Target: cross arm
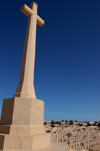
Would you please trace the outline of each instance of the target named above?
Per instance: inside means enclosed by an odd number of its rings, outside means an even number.
[[[28,17],[32,16],[30,15],[35,15],[34,11],[25,4],[21,7],[21,11]],[[43,20],[37,15],[36,14],[37,22],[37,23],[40,27],[44,25],[44,20]]]
[[[42,20],[37,14],[37,23],[40,27],[44,25],[44,20]]]
[[[21,11],[28,17],[31,17],[29,16],[33,15],[33,11],[25,4],[21,7]]]

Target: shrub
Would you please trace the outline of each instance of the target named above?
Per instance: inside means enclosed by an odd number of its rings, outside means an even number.
[[[49,130],[45,131],[48,133],[51,133],[51,131]]]
[[[80,145],[84,147],[84,143],[83,143]]]
[[[45,123],[44,121],[44,125],[47,125],[46,121]]]
[[[61,123],[62,122],[55,122],[56,125],[57,123],[60,127]]]
[[[83,124],[78,124],[79,126],[83,126]]]
[[[91,125],[96,126],[96,124],[94,123]]]
[[[90,151],[95,151],[92,149],[87,149]]]
[[[87,126],[91,126],[91,124],[89,123],[87,123]]]
[[[80,130],[81,129],[77,129],[78,133]]]
[[[72,136],[73,135],[69,132],[70,133],[67,133],[68,138]]]
[[[51,124],[51,127],[55,127],[55,125],[53,124]]]
[[[99,128],[100,127],[100,123],[98,123]]]

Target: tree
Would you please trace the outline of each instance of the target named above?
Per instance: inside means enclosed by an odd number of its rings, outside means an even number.
[[[100,126],[100,123],[98,123],[98,126]]]
[[[52,119],[51,124],[55,124],[55,123]]]
[[[65,120],[65,123],[68,124],[68,122],[69,121]]]
[[[98,123],[98,126],[100,130],[100,123]]]
[[[71,119],[69,123],[71,126],[73,123],[73,121]]]
[[[55,123],[52,119],[51,123],[51,127],[55,127],[54,123],[55,125]]]

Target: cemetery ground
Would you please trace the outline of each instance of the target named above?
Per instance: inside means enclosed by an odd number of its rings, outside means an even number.
[[[95,151],[100,151],[100,144],[91,148],[92,149]]]
[[[66,149],[71,150],[69,149],[77,150],[81,150],[86,149],[90,151],[100,151],[100,122],[80,122],[66,121],[58,122],[50,121],[46,121],[48,122],[44,122],[46,132],[49,133],[51,133],[51,142],[55,143],[60,142],[58,143],[63,143],[67,144],[67,145]]]

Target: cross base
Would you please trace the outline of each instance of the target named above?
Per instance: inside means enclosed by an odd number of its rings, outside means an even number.
[[[50,146],[50,134],[46,134],[30,135],[12,135],[4,134],[0,134],[0,150],[7,151],[31,151],[38,149],[45,148]]]
[[[11,98],[3,100],[3,105],[1,118],[0,123],[0,150],[7,151],[32,151],[36,149],[40,149],[42,148],[49,147],[50,145],[50,134],[46,134],[45,131],[44,124],[43,126],[44,118],[44,102],[40,100],[31,98],[27,98],[15,97],[16,98]]]
[[[45,132],[45,127],[43,126],[35,126],[31,125],[33,126],[29,126],[25,125],[27,126],[21,125],[0,125],[0,133],[4,134],[17,135],[31,135],[44,134]]]

